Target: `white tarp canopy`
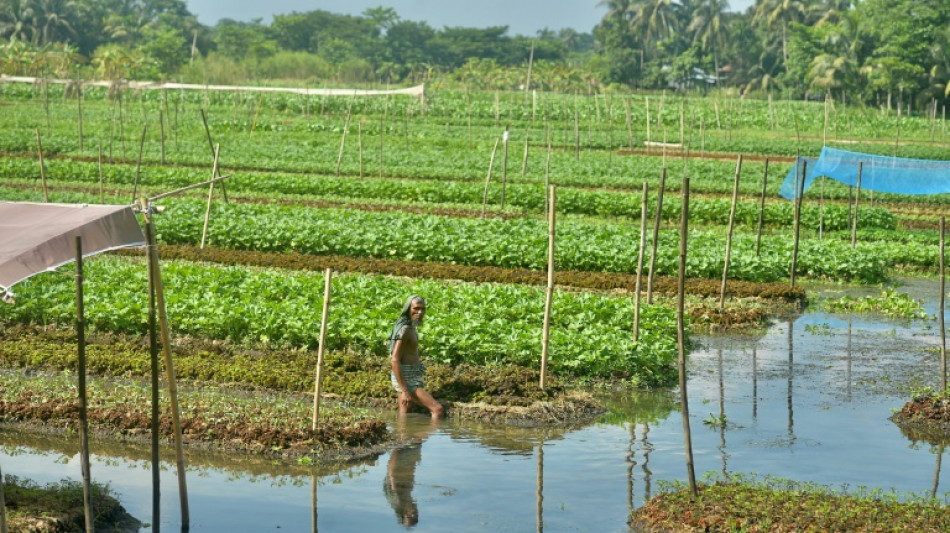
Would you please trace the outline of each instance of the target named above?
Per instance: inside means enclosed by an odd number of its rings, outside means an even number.
[[[75,237],[81,236],[84,257],[119,248],[144,245],[144,235],[131,206],[123,206],[5,202],[0,200],[0,294],[7,292],[15,284],[37,274],[54,269],[76,258]]]

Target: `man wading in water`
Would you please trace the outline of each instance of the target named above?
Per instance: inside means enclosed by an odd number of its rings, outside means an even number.
[[[398,403],[399,415],[405,415],[412,402],[427,407],[433,419],[439,419],[443,413],[443,407],[424,389],[425,370],[420,360],[418,346],[418,338],[416,328],[422,324],[426,310],[425,298],[413,295],[407,301],[389,336],[389,350],[391,357],[391,383],[399,394]]]

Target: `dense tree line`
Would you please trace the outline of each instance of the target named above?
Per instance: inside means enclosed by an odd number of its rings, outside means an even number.
[[[501,88],[515,88],[524,81],[528,58],[533,56],[538,74],[533,79],[537,87],[560,89],[615,84],[651,89],[667,88],[702,89],[725,86],[746,93],[775,93],[783,96],[850,99],[878,105],[922,105],[946,99],[950,67],[950,1],[935,0],[759,0],[744,13],[730,12],[728,0],[602,0],[606,13],[590,35],[569,29],[540,31],[534,36],[509,35],[507,26],[434,28],[425,22],[402,20],[393,8],[371,8],[356,16],[318,10],[275,15],[270,24],[222,19],[213,28],[200,24],[182,0],[0,0],[0,37],[7,42],[0,50],[0,68],[7,73],[91,74],[101,77],[173,78],[222,82],[269,78],[307,79],[318,82],[400,82],[427,79],[434,75]]]

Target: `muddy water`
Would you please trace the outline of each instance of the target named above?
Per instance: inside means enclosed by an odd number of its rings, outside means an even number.
[[[393,420],[393,428],[416,440],[415,445],[348,468],[316,470],[269,465],[266,461],[191,454],[188,482],[192,531],[417,531],[627,531],[626,515],[669,481],[686,479],[682,426],[676,390],[644,394],[603,394],[611,412],[595,424],[572,430],[533,430],[496,428],[448,420],[434,428],[424,417],[411,415],[402,425]],[[913,388],[938,384],[939,338],[934,321],[894,321],[811,312],[779,321],[760,335],[694,337],[697,345],[690,357],[689,397],[696,473],[754,473],[832,485],[943,495],[950,481],[939,469],[938,449],[924,443],[911,443],[889,419],[892,409],[899,408]],[[38,437],[0,430],[0,462],[4,472],[42,482],[81,478],[76,444],[68,440]],[[145,522],[152,521],[148,449],[93,442],[92,476],[110,485],[130,512]],[[162,530],[171,531],[180,527],[175,467],[169,462],[162,473]],[[908,280],[899,290],[928,300],[928,312],[935,313],[936,282]],[[817,289],[835,297],[839,288]]]

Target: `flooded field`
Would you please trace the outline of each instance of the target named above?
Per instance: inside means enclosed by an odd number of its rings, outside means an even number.
[[[467,531],[627,531],[627,514],[658,491],[664,482],[686,479],[682,426],[676,390],[645,393],[602,394],[610,412],[593,425],[569,430],[500,428],[446,419],[435,427],[423,415],[411,415],[401,424],[393,418],[391,427],[417,440],[417,444],[341,470],[313,470],[303,466],[278,466],[259,459],[231,458],[193,452],[188,460],[191,530],[206,532],[245,531]],[[843,487],[943,495],[945,482],[939,467],[943,449],[910,441],[888,418],[917,388],[939,384],[939,335],[935,321],[895,321],[812,312],[779,320],[760,335],[694,337],[695,347],[688,361],[691,423],[696,473],[753,473]],[[81,479],[77,439],[41,437],[0,428],[0,462],[3,472],[43,483],[67,478]],[[147,448],[92,441],[92,479],[109,484],[130,514],[145,522],[151,521],[151,477]],[[169,461],[163,472],[161,529],[178,530],[179,511],[174,464]],[[936,313],[937,281],[912,280],[898,290],[927,300],[927,312]],[[836,298],[836,288],[817,290]]]

